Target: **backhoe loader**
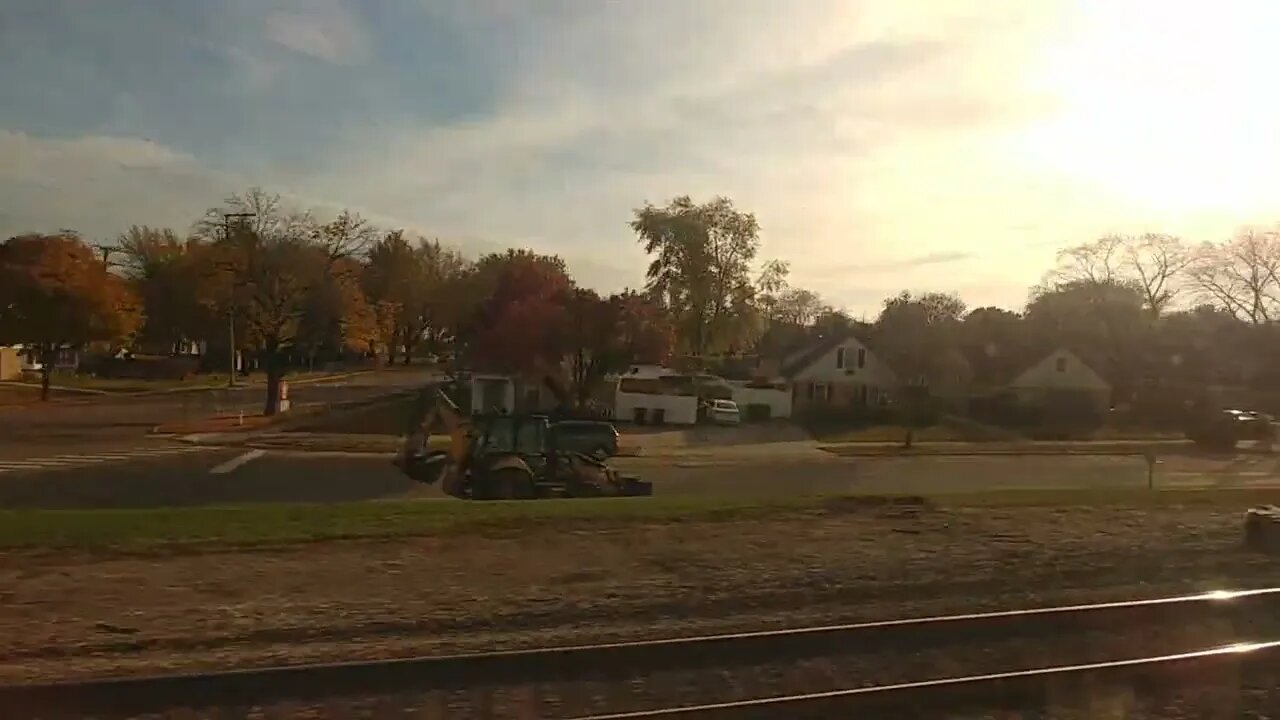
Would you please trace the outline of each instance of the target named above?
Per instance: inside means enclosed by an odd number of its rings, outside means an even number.
[[[495,414],[466,417],[441,390],[433,388],[421,393],[410,416],[403,449],[395,463],[411,478],[427,484],[441,483],[442,491],[453,497],[480,500],[527,499],[550,497],[584,497],[652,495],[652,485],[632,477],[623,476],[603,462],[581,453],[557,449],[550,440],[548,417],[536,415],[518,416]],[[448,448],[442,451],[428,451],[428,441],[432,430],[440,425],[449,435]]]

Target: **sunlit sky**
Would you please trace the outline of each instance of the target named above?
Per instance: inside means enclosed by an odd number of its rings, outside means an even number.
[[[761,221],[762,255],[790,261],[793,280],[857,314],[872,314],[883,297],[902,289],[956,290],[971,304],[1020,307],[1058,248],[1112,232],[1172,231],[1194,241],[1222,239],[1240,224],[1280,221],[1280,100],[1272,76],[1280,64],[1280,2],[984,0],[961,1],[591,0],[292,0],[3,0],[0,20],[0,235],[68,227],[105,240],[133,223],[184,227],[226,193],[257,184],[325,214],[349,206],[378,222],[438,237],[473,253],[516,245],[561,254],[582,283],[605,291],[642,283],[644,258],[626,223],[633,207],[679,195],[728,195]]]

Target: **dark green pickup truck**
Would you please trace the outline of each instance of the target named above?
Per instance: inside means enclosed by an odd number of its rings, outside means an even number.
[[[549,444],[558,450],[577,452],[601,459],[615,455],[618,451],[618,432],[611,423],[600,421],[578,420],[564,420],[551,423],[549,430]]]

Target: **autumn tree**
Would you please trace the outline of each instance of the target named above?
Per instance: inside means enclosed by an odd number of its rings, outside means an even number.
[[[133,226],[118,237],[115,245],[124,275],[132,281],[143,306],[146,319],[137,337],[141,342],[165,348],[166,353],[182,341],[207,337],[213,330],[214,319],[208,305],[201,302],[198,291],[209,255],[205,244],[195,238],[183,239],[170,229]]]
[[[737,210],[729,198],[717,197],[704,204],[696,204],[687,196],[679,196],[662,208],[648,204],[634,212],[631,228],[652,258],[647,271],[647,290],[664,304],[676,319],[685,350],[695,355],[744,346],[755,338],[761,329],[760,316],[753,302],[756,289],[750,278],[750,270],[759,248],[759,227],[754,215]]]
[[[217,308],[218,316],[235,318],[237,345],[259,359],[268,380],[263,414],[272,415],[279,410],[279,386],[288,369],[288,357],[298,348],[303,319],[315,290],[323,285],[331,256],[315,242],[315,230],[308,215],[288,208],[278,197],[254,188],[242,195],[233,195],[220,207],[212,208],[196,226],[197,233],[208,233],[215,238],[204,280],[206,301]],[[225,221],[229,213],[253,213],[234,222]]]
[[[458,314],[458,335],[466,340],[469,355],[476,368],[507,373],[532,373],[559,365],[567,352],[570,305],[573,287],[564,263],[559,257],[513,249],[483,256],[469,273],[457,293],[471,301]]]
[[[640,294],[628,291],[604,298],[589,289],[575,288],[569,300],[567,347],[570,361],[570,378],[579,406],[588,400],[592,386],[610,373],[621,372],[634,363],[661,364],[669,358],[674,340],[674,329],[661,308]]]
[[[62,347],[80,347],[92,342],[117,342],[125,340],[136,331],[142,319],[140,304],[124,280],[110,272],[104,262],[76,234],[63,233],[55,235],[24,235],[11,238],[0,246],[0,343],[30,346],[37,348],[42,366],[41,399],[48,400],[51,370]]]
[[[423,240],[411,241],[400,229],[388,233],[371,247],[364,275],[363,286],[377,318],[377,325],[383,330],[388,364],[394,363],[397,349],[403,351],[404,364],[408,364],[415,349],[424,341],[437,348],[450,333],[457,315],[465,310],[459,306],[466,294],[458,284],[469,265],[461,255],[435,241]]]
[[[347,351],[365,354],[373,352],[381,336],[373,306],[369,303],[360,285],[363,266],[354,258],[340,257],[328,261],[322,276],[309,293],[300,323],[298,345],[312,367],[319,356],[337,356]]]

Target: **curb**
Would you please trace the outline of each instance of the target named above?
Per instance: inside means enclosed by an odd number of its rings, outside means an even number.
[[[1275,452],[1254,448],[1237,448],[1230,453],[1201,451],[1193,447],[1155,447],[1148,448],[1061,448],[955,449],[903,448],[889,449],[820,447],[819,449],[833,456],[849,458],[920,457],[955,457],[1082,456],[1123,456],[1144,457],[1148,454],[1205,457],[1230,457],[1238,455],[1273,455]]]

